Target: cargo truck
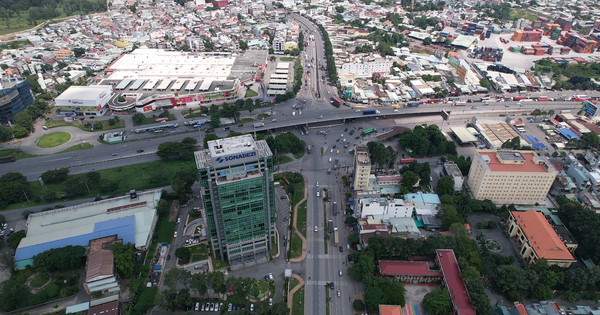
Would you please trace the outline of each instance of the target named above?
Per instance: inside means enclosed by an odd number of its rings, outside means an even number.
[[[328,229],[331,234],[334,231],[333,222],[334,221],[330,220],[328,222]]]
[[[338,106],[342,104],[341,100],[337,99],[339,98],[332,97],[330,98],[331,104],[335,105],[339,105]]]
[[[266,125],[262,122],[258,122],[260,123],[254,123],[254,127],[256,128],[260,127],[264,127]]]
[[[377,110],[363,110],[363,115],[369,115],[378,114],[381,113]]]
[[[404,159],[400,159],[400,163],[402,164],[406,164],[414,162],[416,160],[413,158],[402,158]]]
[[[335,228],[334,235],[334,244],[335,246],[339,246],[339,234],[337,228]]]

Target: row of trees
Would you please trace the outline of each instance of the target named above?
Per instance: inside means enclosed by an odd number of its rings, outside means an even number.
[[[11,127],[0,126],[0,142],[10,141],[13,136],[17,138],[23,138],[29,135],[33,128],[34,121],[49,111],[49,105],[45,101],[37,99],[23,111],[16,115],[13,121],[13,126]]]
[[[318,27],[323,37],[325,49],[325,53],[327,65],[327,68],[329,75],[330,80],[332,84],[336,84],[338,79],[337,70],[335,63],[335,60],[333,56],[333,51],[331,42],[329,38],[328,33],[324,27],[320,24],[316,24]]]
[[[286,132],[278,135],[274,138],[270,136],[265,139],[270,148],[274,150],[278,154],[288,153],[299,154],[303,152],[306,148],[306,142],[297,137],[294,133],[290,132]]]
[[[421,126],[417,126],[412,130],[404,131],[400,136],[399,142],[402,147],[413,151],[412,155],[421,157],[425,156],[446,155],[457,155],[457,151],[455,143],[453,141],[449,141],[441,131],[437,125],[423,125]]]
[[[164,142],[158,146],[157,155],[163,160],[194,160],[194,153],[197,148],[197,140],[190,137],[186,137],[180,142]]]

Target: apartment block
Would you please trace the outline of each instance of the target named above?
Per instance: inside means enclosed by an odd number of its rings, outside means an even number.
[[[534,204],[544,202],[547,194],[558,172],[545,158],[531,151],[501,150],[477,150],[469,172],[467,183],[475,199],[483,200],[488,199],[496,203]]]
[[[547,260],[549,265],[555,265],[566,268],[570,267],[572,263],[577,262],[572,253],[577,249],[578,245],[563,224],[552,224],[552,215],[545,216],[543,213],[532,209],[527,211],[511,211],[507,226],[507,230],[510,236],[515,238],[520,248],[519,254],[526,262],[533,263],[538,259],[543,258]]]
[[[355,151],[354,164],[354,191],[367,191],[368,189],[369,179],[371,167],[370,159],[368,149],[366,146],[357,146]]]
[[[352,74],[359,78],[372,78],[373,73],[388,74],[394,62],[385,60],[386,61],[376,61],[360,63],[344,63],[340,72],[340,74]]]
[[[55,52],[55,58],[58,60],[62,60],[69,57],[74,56],[74,52],[68,49],[61,49]]]
[[[208,149],[195,152],[195,156],[200,179],[202,200],[204,205],[213,255],[219,256],[222,261],[227,260],[233,269],[268,261],[275,232],[275,215],[273,169],[273,155],[265,140],[255,141],[250,134],[208,142]]]

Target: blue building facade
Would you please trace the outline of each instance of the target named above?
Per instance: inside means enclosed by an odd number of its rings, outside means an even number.
[[[8,78],[2,80],[0,83],[0,123],[5,124],[10,121],[12,122],[15,116],[20,112],[24,110],[33,103],[34,97],[29,82],[24,78]]]

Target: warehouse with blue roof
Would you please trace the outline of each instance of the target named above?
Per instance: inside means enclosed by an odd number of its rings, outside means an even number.
[[[564,137],[568,140],[575,139],[580,140],[580,137],[574,132],[568,128],[560,128],[562,129],[558,129],[558,132]]]
[[[124,196],[48,211],[32,214],[28,217],[26,225],[26,237],[21,240],[15,254],[15,260],[18,269],[32,264],[34,256],[51,249],[64,247],[70,245],[88,246],[90,240],[115,235],[125,243],[133,243],[138,250],[145,250],[149,246],[157,219],[156,208],[162,193],[162,189],[140,192],[133,192]]]

